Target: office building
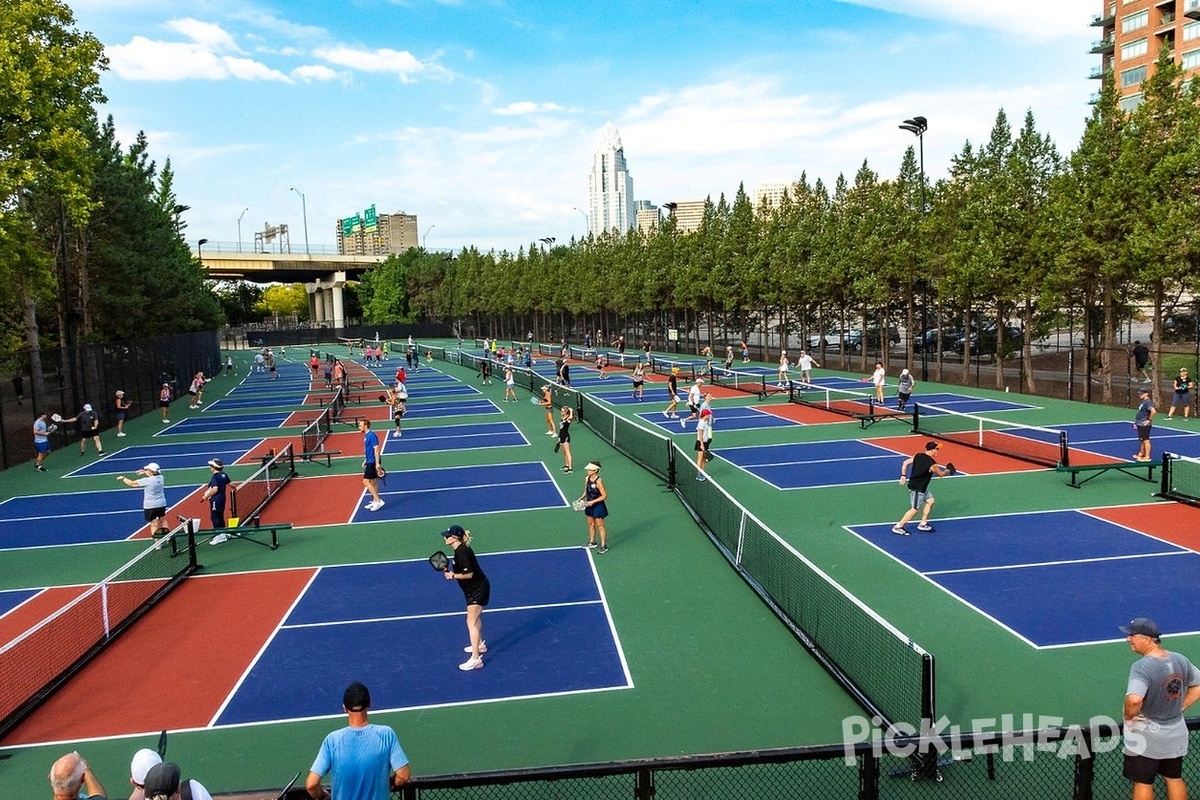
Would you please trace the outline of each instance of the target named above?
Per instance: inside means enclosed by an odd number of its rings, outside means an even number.
[[[589,232],[597,235],[614,229],[622,234],[636,225],[636,211],[633,198],[633,179],[627,167],[620,135],[616,128],[610,123],[603,128],[593,159],[593,163],[589,178],[589,199],[588,212]]]
[[[692,200],[665,204],[675,221],[676,231],[681,234],[690,233],[699,229],[702,224],[706,200]]]
[[[652,232],[658,229],[661,221],[661,213],[659,207],[648,201],[637,201],[636,206],[636,225],[638,230],[644,232]]]
[[[345,255],[379,255],[400,254],[419,245],[418,236],[418,217],[401,211],[391,214],[375,215],[373,206],[364,213],[338,220],[336,228],[337,253]]]
[[[764,208],[764,204],[769,207],[777,207],[781,204],[784,193],[788,190],[789,186],[788,182],[762,182],[755,186],[750,198],[756,213]]]
[[[1102,12],[1094,17],[1091,24],[1101,31],[1101,38],[1093,43],[1091,52],[1100,56],[1102,62],[1094,68],[1090,78],[1101,79],[1110,72],[1114,75],[1123,110],[1129,111],[1137,107],[1142,99],[1141,83],[1152,73],[1154,64],[1164,44],[1170,48],[1176,63],[1181,65],[1190,78],[1200,70],[1200,0],[1103,0]],[[1092,100],[1099,98],[1096,92]]]

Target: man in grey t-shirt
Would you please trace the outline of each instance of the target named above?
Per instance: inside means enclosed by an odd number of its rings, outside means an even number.
[[[1138,617],[1119,629],[1126,634],[1131,650],[1142,657],[1131,666],[1124,703],[1124,776],[1133,782],[1133,800],[1153,800],[1155,776],[1163,775],[1169,800],[1186,797],[1186,786],[1182,778],[1182,760],[1187,751],[1188,735],[1182,712],[1200,698],[1200,671],[1184,656],[1168,651],[1161,646],[1159,626],[1150,618]]]

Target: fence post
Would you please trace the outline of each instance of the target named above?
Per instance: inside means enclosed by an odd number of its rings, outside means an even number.
[[[879,800],[879,786],[880,768],[878,755],[873,752],[871,748],[866,748],[862,751],[859,769],[859,785],[858,800]]]
[[[655,793],[655,789],[653,777],[653,770],[649,768],[639,768],[636,773],[635,781],[634,794],[635,800],[653,800]]]
[[[1077,800],[1092,800],[1093,794],[1094,768],[1095,763],[1094,750],[1094,744],[1092,740],[1093,728],[1080,728],[1080,737],[1082,744],[1081,751],[1076,751],[1072,799]]]

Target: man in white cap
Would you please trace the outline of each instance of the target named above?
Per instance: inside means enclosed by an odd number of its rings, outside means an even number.
[[[131,488],[143,488],[143,509],[146,522],[150,523],[152,535],[156,537],[163,536],[169,532],[166,523],[167,502],[165,495],[165,482],[158,464],[153,461],[135,473],[141,477],[136,480],[131,480],[122,475],[116,477],[118,481]]]
[[[903,368],[900,374],[897,385],[897,392],[898,410],[902,412],[905,410],[915,386],[916,382],[909,369]]]
[[[63,423],[71,422],[75,423],[80,443],[80,456],[84,457],[86,453],[86,445],[89,438],[93,441],[97,454],[103,455],[103,447],[99,435],[99,416],[95,412],[90,404],[84,404],[82,410],[74,417],[62,420]]]
[[[142,748],[135,753],[131,761],[130,770],[130,783],[133,789],[128,800],[144,800],[144,786],[147,774],[152,767],[162,763],[162,758],[154,749]]]

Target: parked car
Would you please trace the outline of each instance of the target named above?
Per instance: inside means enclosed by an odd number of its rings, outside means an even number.
[[[824,334],[809,336],[809,350],[819,350],[822,346],[827,350],[838,350],[843,342],[846,352],[859,352],[863,349],[864,333],[862,329],[831,331]],[[882,348],[882,337],[878,329],[869,329],[866,335],[866,346],[873,351]],[[901,341],[898,329],[894,327],[889,329],[888,338],[891,345],[898,345]]]
[[[986,355],[995,354],[997,349],[997,325],[993,322],[987,324],[981,329],[973,327],[967,334],[962,327],[948,328],[942,339],[943,350],[962,354],[965,343],[971,355]],[[1023,341],[1023,332],[1018,326],[1004,325],[1003,344],[1006,353],[1010,353],[1019,348]]]

